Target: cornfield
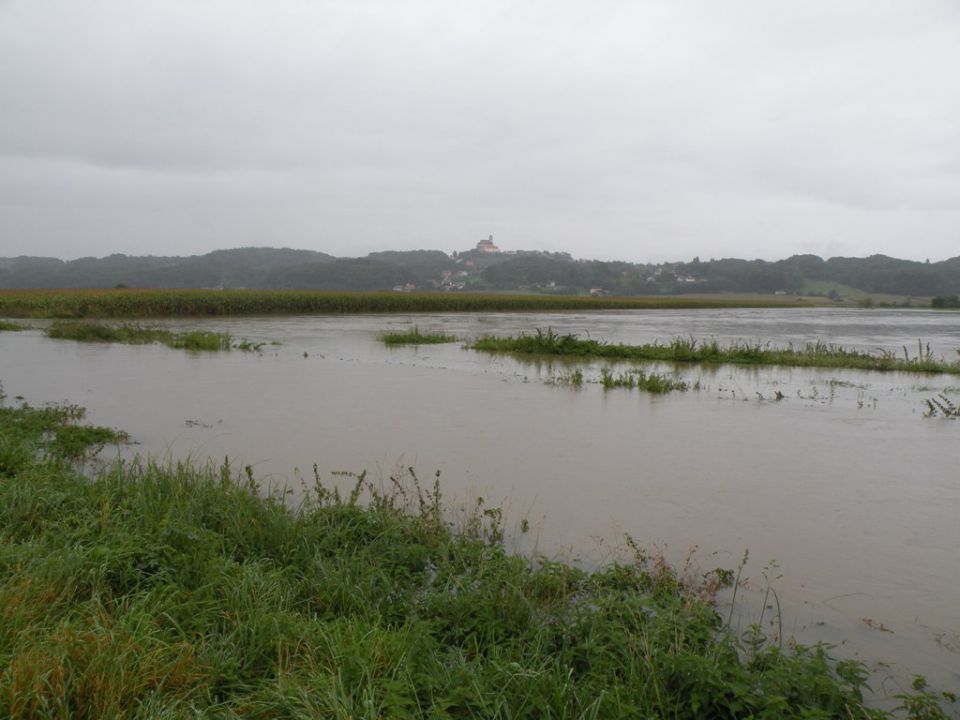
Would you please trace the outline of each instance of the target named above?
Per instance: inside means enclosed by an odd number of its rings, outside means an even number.
[[[110,289],[106,290],[0,290],[0,317],[61,318],[128,318],[232,316],[271,314],[335,314],[358,313],[523,311],[537,311],[743,307],[796,307],[796,302],[739,296],[710,298],[678,296],[606,297],[449,293],[345,292],[279,290],[185,290]]]

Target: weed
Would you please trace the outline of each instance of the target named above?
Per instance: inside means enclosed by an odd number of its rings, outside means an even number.
[[[226,333],[221,333],[195,330],[173,335],[168,339],[161,339],[160,342],[176,349],[184,349],[194,351],[222,351],[231,349],[231,336]]]
[[[584,381],[584,375],[581,369],[576,369],[569,373],[560,373],[548,379],[546,383],[556,385],[563,385],[576,388],[581,388]]]
[[[641,373],[639,376],[638,387],[647,392],[660,394],[675,391],[686,391],[690,387],[688,383],[663,375],[652,373],[645,376]]]
[[[954,704],[958,702],[957,694],[950,692],[943,692],[937,693],[928,688],[926,680],[923,676],[916,675],[912,683],[912,693],[907,692],[901,693],[896,696],[902,703],[897,709],[906,712],[908,717],[925,720],[950,720],[943,708],[946,703]]]
[[[275,340],[268,343],[264,341],[259,342],[255,342],[245,339],[244,339],[232,345],[232,348],[240,351],[262,353],[262,348],[267,345],[276,346],[281,344]]]
[[[388,346],[403,345],[440,344],[457,342],[458,338],[449,334],[437,333],[421,333],[418,327],[414,326],[411,330],[404,332],[384,332],[379,335],[379,339]]]
[[[640,391],[658,394],[662,394],[674,391],[685,391],[690,389],[690,384],[661,374],[653,373],[647,374],[640,370],[632,370],[614,375],[610,369],[602,368],[600,378],[600,383],[605,390],[619,387],[623,387],[631,390],[637,387]]]
[[[17,323],[3,320],[0,320],[0,332],[6,331],[10,331],[14,332],[19,331],[30,329],[30,326],[21,323]]]
[[[620,373],[615,376],[609,368],[601,368],[600,383],[606,391],[613,388],[622,387],[632,390],[636,385],[636,375],[630,372]]]
[[[960,407],[944,394],[940,393],[935,397],[926,399],[927,411],[923,414],[927,417],[932,417],[941,416],[945,418],[956,418],[960,417]]]

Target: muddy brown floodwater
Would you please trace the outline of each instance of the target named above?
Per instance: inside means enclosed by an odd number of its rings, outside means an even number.
[[[787,344],[820,340],[853,347],[915,353],[918,339],[952,360],[960,347],[960,314],[919,311],[813,310],[642,311],[568,314],[405,315],[261,318],[158,322],[175,328],[202,327],[257,341],[279,341],[257,353],[190,354],[158,346],[93,345],[47,339],[39,330],[0,334],[0,379],[6,392],[32,402],[67,401],[87,406],[90,421],[127,429],[143,454],[250,464],[262,479],[300,491],[300,477],[312,478],[314,462],[326,478],[363,470],[382,480],[409,467],[431,482],[438,469],[446,495],[467,504],[478,495],[506,509],[509,531],[527,517],[533,530],[515,541],[519,550],[545,552],[587,566],[614,556],[627,532],[641,545],[655,546],[680,563],[694,545],[702,568],[736,567],[745,549],[751,553],[745,573],[754,592],[764,589],[763,569],[781,601],[784,634],[801,642],[827,641],[878,670],[874,684],[893,692],[916,671],[944,689],[960,689],[960,420],[924,417],[925,399],[941,392],[960,402],[960,377],[781,368],[685,367],[676,371],[700,389],[658,396],[595,385],[602,364],[582,363],[587,382],[579,390],[548,382],[574,365],[479,354],[455,344],[388,349],[376,340],[379,330],[412,327],[470,338],[484,333],[508,334],[548,327],[612,341],[640,342],[684,336]],[[759,619],[758,592],[737,610],[743,627]]]

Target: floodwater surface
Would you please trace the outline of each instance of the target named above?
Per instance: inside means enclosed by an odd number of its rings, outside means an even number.
[[[192,354],[159,346],[95,345],[48,339],[39,330],[0,334],[0,379],[7,394],[32,402],[67,401],[88,407],[90,421],[128,430],[141,453],[252,466],[265,481],[300,492],[302,477],[312,481],[315,462],[324,479],[362,470],[382,482],[411,468],[429,484],[438,470],[447,496],[468,505],[477,496],[506,509],[509,532],[525,517],[533,528],[516,546],[590,565],[622,551],[624,534],[681,564],[693,545],[701,568],[736,567],[746,549],[751,553],[745,572],[755,598],[766,586],[763,570],[781,603],[784,634],[805,643],[824,640],[878,668],[883,690],[894,692],[911,670],[948,689],[960,686],[960,420],[925,416],[926,400],[940,393],[960,403],[960,376],[869,373],[843,370],[684,366],[659,368],[698,385],[698,389],[659,396],[621,389],[604,390],[595,381],[604,365],[482,354],[456,344],[387,348],[377,340],[378,332],[412,327],[470,338],[487,333],[512,334],[546,328],[617,342],[666,341],[676,336],[799,344],[818,341],[915,356],[919,341],[952,362],[960,345],[960,315],[922,311],[776,310],[628,311],[562,314],[374,315],[159,321],[174,328],[198,327],[232,333],[237,338],[281,343],[257,353]],[[556,382],[579,366],[587,381],[578,389]],[[741,617],[743,625],[760,620],[756,602]]]

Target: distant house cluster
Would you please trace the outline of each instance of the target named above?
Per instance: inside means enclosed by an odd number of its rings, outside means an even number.
[[[460,271],[455,273],[451,271],[443,271],[441,275],[441,279],[439,283],[434,283],[437,288],[445,291],[464,290],[466,286],[465,280],[470,274],[465,271]]]
[[[647,282],[650,283],[665,281],[670,281],[678,283],[694,283],[699,282],[698,278],[688,274],[684,274],[676,271],[676,264],[665,263],[655,268],[654,273],[646,278]]]

